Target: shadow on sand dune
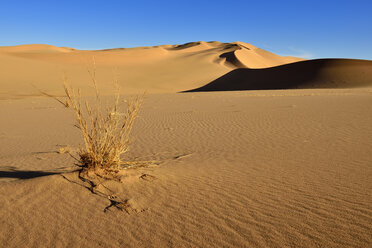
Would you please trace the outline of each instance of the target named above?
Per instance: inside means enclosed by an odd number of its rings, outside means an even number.
[[[28,179],[46,176],[57,174],[61,174],[60,173],[54,172],[34,171],[28,171],[16,170],[13,170],[9,171],[0,171],[0,178],[13,178],[24,179]]]
[[[199,88],[189,90],[183,92],[216,91],[252,90],[287,89],[303,89],[326,88],[350,88],[372,86],[372,61],[366,60],[342,59],[317,59],[292,63],[279,66],[261,69],[252,69],[244,68],[236,69],[209,83]]]

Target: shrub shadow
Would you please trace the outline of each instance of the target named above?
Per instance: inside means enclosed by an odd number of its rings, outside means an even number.
[[[10,178],[25,179],[29,179],[46,176],[58,174],[60,174],[60,172],[53,172],[39,171],[35,171],[17,170],[13,170],[9,171],[0,171],[0,178]]]

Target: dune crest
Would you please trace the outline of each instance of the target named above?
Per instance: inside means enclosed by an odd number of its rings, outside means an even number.
[[[230,63],[233,68],[249,68],[254,69],[270,67],[276,66],[280,65],[300,61],[304,59],[292,57],[283,57],[264,50],[256,47],[250,44],[242,42],[233,42],[235,43],[230,43],[226,45],[226,49],[231,49],[230,51],[223,54],[221,56],[226,58],[226,61]]]

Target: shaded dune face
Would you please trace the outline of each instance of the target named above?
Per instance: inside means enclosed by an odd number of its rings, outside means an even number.
[[[268,68],[258,69],[241,68],[233,70],[202,87],[190,90],[185,92],[206,91],[223,91],[246,90],[288,89],[334,88],[350,88],[372,86],[372,61],[365,60],[343,59],[317,59],[292,63]]]

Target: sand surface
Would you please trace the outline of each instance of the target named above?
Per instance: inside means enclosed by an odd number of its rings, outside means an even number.
[[[276,66],[291,58],[276,57],[263,62],[265,51],[246,46],[255,51],[251,61],[243,56],[238,62],[230,55],[220,58],[221,53],[242,53],[241,43],[228,44],[200,42],[177,46],[163,46],[151,48],[118,49],[103,51],[84,51],[41,45],[0,48],[0,61],[2,68],[14,68],[0,73],[0,209],[0,247],[370,247],[372,240],[372,88],[368,86],[344,89],[305,89],[179,93],[175,92],[200,87],[233,70],[241,68]],[[135,70],[127,78],[129,93],[150,88],[133,131],[134,141],[126,159],[140,161],[152,161],[148,167],[127,170],[124,182],[104,181],[98,190],[105,193],[113,193],[128,203],[127,212],[110,207],[110,199],[91,193],[78,177],[74,159],[63,150],[76,151],[81,141],[79,130],[74,127],[73,114],[52,99],[39,96],[27,80],[44,89],[59,94],[62,88],[56,68],[62,64],[67,68],[74,85],[88,90],[92,87],[75,79],[86,78],[83,64],[72,53],[96,55],[98,71],[109,77],[113,65],[118,65],[120,72]],[[141,73],[142,67],[145,72],[137,87],[135,77]],[[120,52],[132,58],[133,64],[123,60]],[[108,92],[113,88],[102,82],[102,90]]]

